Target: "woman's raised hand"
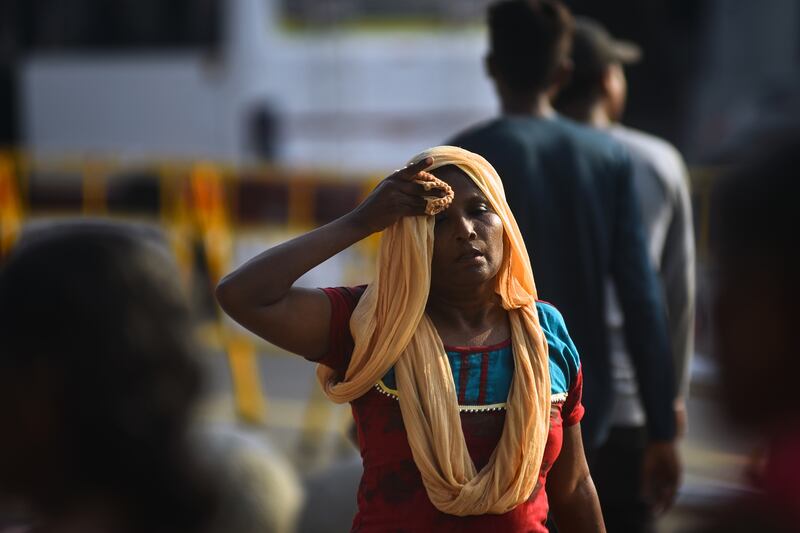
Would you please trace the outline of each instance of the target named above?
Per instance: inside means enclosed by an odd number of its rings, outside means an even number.
[[[382,230],[404,216],[417,216],[436,212],[448,206],[453,194],[451,187],[423,170],[434,164],[431,157],[399,170],[383,180],[357,208],[341,218],[266,250],[223,278],[216,290],[217,299],[224,310],[239,323],[266,340],[291,352],[316,360],[326,353],[328,347],[331,310],[330,302],[324,292],[294,286],[300,276],[372,233]]]
[[[425,215],[428,203],[425,197],[444,197],[447,192],[438,188],[427,188],[416,181],[425,178],[420,173],[432,164],[434,160],[430,157],[396,171],[379,183],[369,195],[351,214],[354,220],[372,233],[381,231],[403,217]]]

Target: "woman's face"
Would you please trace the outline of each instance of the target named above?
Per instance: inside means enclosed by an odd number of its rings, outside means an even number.
[[[431,286],[432,291],[460,288],[468,289],[494,279],[500,268],[503,259],[504,247],[503,240],[504,232],[501,219],[495,212],[488,200],[470,178],[455,166],[446,166],[433,171],[434,175],[446,182],[453,188],[455,196],[449,208],[436,216]]]

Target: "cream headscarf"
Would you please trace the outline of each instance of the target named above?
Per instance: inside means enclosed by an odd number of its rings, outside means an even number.
[[[336,382],[336,374],[323,364],[317,367],[318,376],[326,393],[333,401],[343,403],[360,397],[379,381],[390,368],[395,367],[400,407],[411,450],[430,499],[440,511],[458,516],[505,513],[529,498],[536,484],[549,429],[550,387],[548,350],[535,307],[536,291],[528,255],[516,222],[507,204],[501,180],[491,165],[480,156],[456,147],[441,146],[424,151],[411,159],[410,164],[432,156],[431,170],[447,165],[455,165],[469,176],[489,201],[503,223],[505,251],[496,287],[510,320],[515,368],[508,399],[505,424],[501,438],[487,464],[478,473],[468,451],[461,426],[455,385],[443,343],[431,321],[424,313],[430,287],[434,221],[431,216],[404,217],[384,231],[380,247],[375,280],[369,285],[353,312],[350,325],[355,347],[344,381]]]

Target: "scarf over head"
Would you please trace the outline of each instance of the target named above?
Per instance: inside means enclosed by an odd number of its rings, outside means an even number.
[[[507,512],[530,497],[536,484],[549,431],[550,391],[548,347],[539,323],[536,307],[536,290],[529,258],[516,222],[507,204],[501,181],[493,167],[480,156],[457,147],[441,146],[424,151],[411,159],[410,164],[432,156],[433,163],[427,170],[454,164],[478,186],[502,221],[504,232],[504,258],[496,278],[496,291],[509,315],[515,367],[507,403],[505,424],[499,441],[487,464],[478,472],[469,454],[461,425],[455,384],[443,343],[425,310],[430,288],[435,220],[430,216],[404,217],[385,230],[381,241],[375,278],[365,291],[351,317],[350,328],[355,344],[350,363],[342,382],[333,370],[323,365],[317,367],[318,376],[328,398],[341,403],[354,400],[369,391],[394,365],[401,411],[411,450],[431,502],[442,512],[460,516]]]

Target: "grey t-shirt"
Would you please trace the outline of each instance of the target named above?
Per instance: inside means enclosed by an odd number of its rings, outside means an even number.
[[[679,397],[685,397],[688,391],[689,369],[693,346],[695,271],[694,237],[687,171],[682,158],[674,147],[660,138],[619,125],[608,128],[609,133],[629,150],[632,159],[634,185],[640,204],[646,235],[649,255],[661,281],[669,320],[669,328],[676,378],[676,389]],[[640,426],[645,424],[645,416],[639,398],[636,379],[624,339],[624,320],[612,283],[607,284],[608,299],[607,322],[610,332],[611,365],[616,397],[613,412],[613,424],[621,426]]]

